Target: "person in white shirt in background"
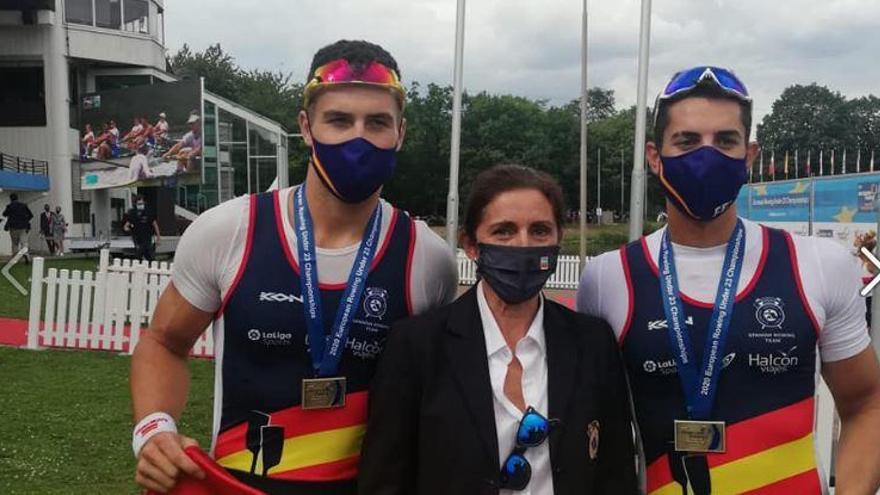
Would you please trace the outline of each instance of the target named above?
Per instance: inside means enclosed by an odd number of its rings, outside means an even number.
[[[167,142],[169,125],[166,119],[166,112],[160,112],[158,116],[159,118],[153,127],[153,135],[155,139],[157,146],[163,146]]]

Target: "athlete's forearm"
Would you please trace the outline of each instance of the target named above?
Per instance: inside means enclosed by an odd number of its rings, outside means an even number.
[[[842,418],[842,426],[839,447],[840,456],[835,471],[836,487],[834,492],[838,495],[874,495],[880,487],[880,426],[880,395],[847,416]]]
[[[179,419],[187,400],[190,378],[186,358],[171,351],[146,332],[141,339],[132,358],[132,363],[130,383],[132,397],[134,420],[138,421],[148,414],[158,411],[166,412]]]

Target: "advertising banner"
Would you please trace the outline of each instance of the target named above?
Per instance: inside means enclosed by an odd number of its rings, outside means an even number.
[[[198,183],[201,179],[202,137],[201,94],[200,84],[198,80],[137,86],[84,95],[79,103],[82,124],[79,159],[81,163],[81,190],[89,190],[136,186],[175,186],[181,183]]]
[[[875,208],[880,190],[880,172],[831,177],[753,184],[744,187],[736,202],[740,216],[774,227],[781,228],[803,235],[809,235],[812,219],[812,235],[836,240],[847,248],[852,248],[857,235],[877,229],[878,214]]]

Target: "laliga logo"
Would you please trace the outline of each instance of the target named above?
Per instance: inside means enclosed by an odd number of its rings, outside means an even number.
[[[754,304],[756,308],[755,316],[762,329],[771,328],[780,328],[785,319],[785,314],[783,310],[783,302],[781,298],[775,297],[763,297],[756,300]]]
[[[261,336],[261,332],[257,329],[250,329],[247,334],[248,338],[252,341],[257,341],[259,340]]]

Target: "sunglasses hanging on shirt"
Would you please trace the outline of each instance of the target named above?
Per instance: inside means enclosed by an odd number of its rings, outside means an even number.
[[[560,422],[555,419],[547,419],[530,405],[525,412],[517,430],[515,448],[501,466],[500,481],[500,488],[517,491],[523,490],[531,480],[531,466],[525,455],[526,449],[540,446],[548,438],[550,433]]]

